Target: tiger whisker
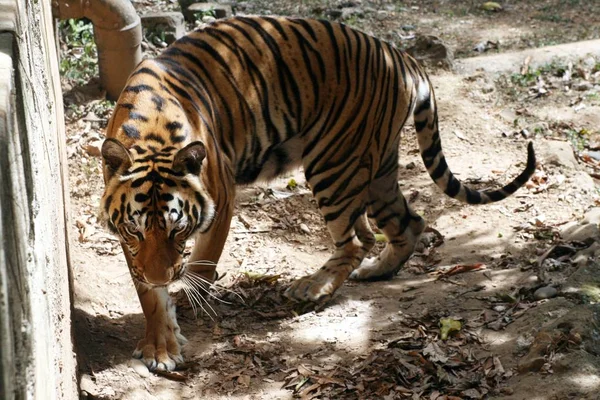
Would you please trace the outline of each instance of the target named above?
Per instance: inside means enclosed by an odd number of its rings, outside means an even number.
[[[186,271],[186,275],[188,278],[192,278],[196,280],[200,284],[206,285],[213,288],[218,291],[218,290],[222,290],[226,292],[230,293],[236,296],[245,304],[243,297],[236,292],[230,289],[224,287],[208,280],[199,274],[192,271]]]
[[[185,277],[187,278],[189,282],[193,282],[196,289],[201,289],[207,294],[214,299],[222,303],[231,305],[232,303],[219,298],[209,291],[210,287],[209,286],[208,288],[206,283],[200,280],[197,280],[197,277],[189,276],[189,275]]]
[[[215,321],[211,314],[203,305],[204,302],[209,308],[216,317],[217,314],[213,307],[208,303],[204,297],[194,286],[189,284],[189,282],[184,280],[187,285],[188,292],[191,296],[190,301],[192,304],[192,297],[200,307],[209,317],[214,323]]]
[[[186,265],[208,265],[215,266],[218,264],[214,262],[209,260],[196,260],[194,261],[190,261],[183,263]]]
[[[197,317],[197,308],[194,301],[192,299],[190,295],[189,290],[185,284],[183,287],[183,289],[188,299],[188,300],[190,303],[191,304],[194,316]]]
[[[202,294],[193,286],[189,286],[190,292],[200,298],[208,307],[215,317],[219,314],[215,311],[215,310]],[[203,310],[211,319],[214,323],[214,319],[212,317],[210,312],[208,312],[201,304],[201,306]]]

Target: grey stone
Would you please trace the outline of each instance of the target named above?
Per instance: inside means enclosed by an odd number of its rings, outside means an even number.
[[[182,14],[178,12],[162,12],[158,13],[147,13],[141,16],[142,25],[144,29],[156,32],[165,32],[165,41],[169,44],[185,35],[186,30],[185,29],[184,18]]]
[[[579,91],[586,91],[592,89],[593,87],[592,83],[591,83],[587,81],[582,81],[572,84],[571,88],[574,90]]]
[[[232,9],[230,5],[215,3],[194,3],[187,7],[183,12],[185,19],[192,22],[196,20],[198,15],[206,16],[207,15],[212,16],[217,19],[227,18],[233,15]]]
[[[565,167],[571,169],[579,169],[579,165],[574,155],[572,146],[568,142],[556,141],[546,141],[539,150],[541,158],[544,159],[545,163],[560,167]]]
[[[596,224],[596,225],[600,224],[600,207],[593,207],[586,212],[584,216],[583,223],[592,224]]]
[[[586,154],[590,157],[596,160],[600,160],[600,151],[591,151],[584,153]]]
[[[561,230],[561,237],[567,241],[585,241],[586,239],[593,238],[595,239],[600,238],[600,230],[599,226],[600,220],[600,208],[596,207],[586,213],[583,220],[580,222],[573,221],[563,226]]]
[[[130,367],[142,377],[145,378],[149,376],[150,376],[150,372],[147,366],[141,360],[137,359],[130,359],[129,364]]]
[[[538,121],[540,122],[533,123],[527,126],[527,129],[535,134],[541,134],[549,131],[549,125],[548,123],[543,121]]]
[[[361,8],[355,7],[350,7],[346,8],[342,8],[342,12],[341,17],[342,20],[346,20],[351,18],[354,17],[364,17],[365,12]]]
[[[517,338],[516,342],[516,346],[517,352],[523,352],[529,350],[529,349],[532,345],[534,341],[534,337],[532,335],[524,334],[526,335],[521,335]]]
[[[414,25],[404,25],[400,28],[404,31],[414,31],[416,29]]]
[[[325,10],[325,15],[326,15],[331,18],[340,18],[342,15],[342,10],[338,9],[330,9],[326,11]]]
[[[552,298],[556,296],[558,294],[558,290],[555,288],[551,286],[547,286],[538,289],[535,291],[533,296],[535,300],[539,300]]]
[[[190,5],[198,3],[205,3],[208,1],[204,0],[178,0],[178,2],[183,13]]]
[[[87,374],[83,374],[81,377],[80,382],[80,389],[81,391],[86,393],[95,397],[99,395],[99,391],[96,385],[93,381],[91,376]]]
[[[421,62],[435,65],[439,65],[446,68],[451,68],[453,61],[453,51],[447,46],[437,37],[429,35],[423,35],[417,37],[415,45],[407,49],[407,53],[414,57],[416,59]]]

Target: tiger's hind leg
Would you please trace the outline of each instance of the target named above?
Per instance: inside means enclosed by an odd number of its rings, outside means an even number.
[[[309,301],[322,303],[328,300],[343,283],[354,269],[358,266],[373,246],[375,242],[375,237],[370,229],[365,213],[358,218],[351,230],[345,235],[341,241],[336,241],[336,249],[334,253],[324,265],[319,270],[312,274],[296,280],[286,292],[287,296],[295,300],[302,301]],[[332,232],[332,237],[338,237],[338,231]]]
[[[388,239],[387,245],[378,257],[365,259],[358,268],[353,271],[349,278],[359,280],[372,280],[389,279],[393,277],[412,254],[420,236],[425,227],[425,221],[413,211],[399,189],[397,178],[397,170],[396,168],[388,174],[372,182],[368,192],[368,216],[376,221],[378,227]]]
[[[315,194],[329,231],[334,241],[336,248],[335,252],[319,270],[312,274],[294,281],[285,294],[296,301],[326,302],[361,262],[374,245],[375,239],[371,231],[365,214],[366,190],[368,186],[368,171],[364,169],[357,172],[353,177],[352,182],[356,182],[358,187],[350,185],[340,194],[336,186]],[[312,180],[311,185],[314,191],[318,185]],[[347,170],[353,170],[349,166]]]

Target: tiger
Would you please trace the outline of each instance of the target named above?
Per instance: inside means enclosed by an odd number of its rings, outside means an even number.
[[[236,186],[267,181],[301,167],[335,246],[333,254],[317,271],[290,283],[285,293],[292,301],[325,303],[347,279],[364,280],[391,279],[411,255],[425,227],[425,220],[413,210],[400,190],[398,181],[400,133],[408,118],[413,117],[420,154],[431,180],[448,196],[470,205],[501,201],[525,184],[537,168],[532,142],[528,143],[526,167],[513,181],[496,190],[477,191],[464,185],[451,173],[442,150],[434,88],[425,71],[411,56],[386,42],[340,23],[325,20],[267,16],[236,16],[211,23],[178,39],[155,58],[144,59],[131,73],[117,101],[106,129],[106,138],[101,149],[105,189],[101,201],[101,219],[119,239],[145,316],[145,334],[132,353],[151,369],[174,370],[183,360],[181,350],[186,341],[176,319],[174,303],[167,290],[168,285],[189,276],[212,282],[217,276],[216,267],[223,250],[233,216]],[[388,238],[379,256],[366,258],[376,242],[370,221]],[[184,261],[185,243],[190,238],[196,239],[188,261]]]

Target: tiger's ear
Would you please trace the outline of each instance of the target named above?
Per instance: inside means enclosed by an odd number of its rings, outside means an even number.
[[[131,156],[128,150],[116,139],[108,138],[103,143],[101,151],[105,166],[105,170],[107,173],[107,179],[111,178],[118,172],[127,170],[132,164]]]
[[[206,157],[206,149],[204,144],[200,141],[196,141],[189,144],[177,152],[174,158],[172,166],[173,170],[178,173],[182,173],[184,175],[190,174],[199,175],[203,159]]]

